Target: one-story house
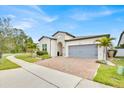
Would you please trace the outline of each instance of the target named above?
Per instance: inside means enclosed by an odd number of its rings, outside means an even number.
[[[88,36],[81,36],[77,37],[67,32],[59,31],[55,33],[51,36],[53,37],[43,36],[38,40],[39,42],[39,49],[42,51],[47,51],[51,57],[61,56],[68,57],[86,58],[89,59],[89,58],[98,59],[103,59],[103,47],[99,47],[97,44],[96,40],[97,40],[103,37],[108,37],[111,35],[107,34],[100,35]],[[105,53],[104,55],[106,55]]]
[[[119,47],[121,44],[124,44],[124,31],[123,31],[120,36],[119,41],[117,46]]]
[[[123,31],[120,36],[116,50],[117,50],[116,56],[120,57],[124,57],[124,47],[121,45],[124,44],[124,31]]]

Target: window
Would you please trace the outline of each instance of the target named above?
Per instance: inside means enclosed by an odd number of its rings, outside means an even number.
[[[47,51],[47,44],[42,44],[42,49],[43,51]]]

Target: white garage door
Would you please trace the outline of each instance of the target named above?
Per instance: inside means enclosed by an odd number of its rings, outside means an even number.
[[[96,44],[90,44],[86,45],[77,45],[69,46],[69,57],[73,57],[86,58],[97,58],[98,56],[98,49]]]

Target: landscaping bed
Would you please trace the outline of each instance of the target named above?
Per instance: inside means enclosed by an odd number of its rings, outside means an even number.
[[[108,66],[110,65],[101,64],[97,72],[97,75],[95,76],[94,81],[95,81],[108,85],[110,85],[114,87],[119,87],[124,88],[124,75],[121,75],[117,74],[117,67],[120,66],[124,66],[124,58],[115,58],[111,61],[115,64],[117,65],[115,66]]]
[[[10,61],[5,57],[4,57],[0,60],[3,62],[0,62],[0,70],[4,70],[17,68],[20,67],[20,66]]]
[[[21,54],[14,56],[17,58],[31,63],[36,62],[42,59],[37,57],[31,57],[33,56],[29,53],[23,53],[25,54]]]
[[[25,54],[21,54],[14,56],[17,58],[28,62],[33,63],[41,60],[50,58],[50,56],[46,54],[41,56],[31,57],[33,56],[29,53],[23,53]]]

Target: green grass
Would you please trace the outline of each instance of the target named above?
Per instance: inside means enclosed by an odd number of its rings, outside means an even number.
[[[16,55],[15,57],[22,60],[32,63],[36,62],[42,59],[38,57],[32,57],[31,54],[27,53],[24,54]]]
[[[4,70],[17,68],[20,67],[20,66],[14,63],[13,63],[7,59],[5,58],[7,57],[3,57],[1,60],[0,65],[0,70]]]
[[[123,58],[121,57],[116,57],[118,58],[114,58],[112,62],[117,65],[119,65],[124,66],[124,56]]]
[[[52,58],[47,54],[41,56],[42,59],[45,59]]]
[[[124,76],[122,75],[117,74],[117,68],[118,64],[120,66],[124,66],[124,58],[114,58],[112,62],[117,65],[117,66],[110,66],[103,64],[101,64],[97,72],[97,74],[94,79],[94,81],[96,81],[104,84],[113,86],[114,87],[120,87],[124,88]]]

